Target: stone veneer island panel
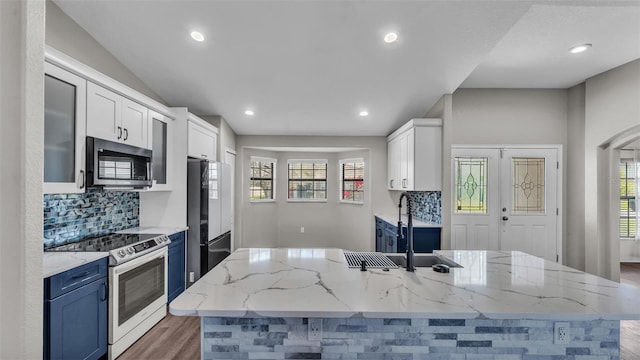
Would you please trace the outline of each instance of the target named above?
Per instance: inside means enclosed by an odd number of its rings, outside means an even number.
[[[170,304],[170,311],[175,315],[198,316],[202,318],[202,359],[532,359],[619,359],[620,319],[640,319],[640,310],[636,304],[640,290],[519,252],[473,251],[443,251],[437,252],[465,266],[452,269],[450,274],[435,273],[429,268],[419,268],[414,274],[401,269],[363,271],[348,269],[341,249],[239,249]],[[570,343],[565,345],[554,343],[553,328],[556,321],[567,321],[570,325]],[[307,318],[323,318],[323,340],[308,341]]]
[[[619,359],[619,321],[607,320],[570,322],[571,343],[563,345],[554,344],[554,322],[545,320],[420,319],[341,319],[323,318],[323,339],[319,341],[308,340],[307,318],[241,318],[207,317],[202,319],[202,359],[332,359],[355,360],[363,359],[442,360],[492,359],[503,360],[528,359],[575,359],[590,360]]]

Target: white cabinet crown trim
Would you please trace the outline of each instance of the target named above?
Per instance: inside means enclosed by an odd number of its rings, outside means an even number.
[[[422,118],[418,119],[412,119],[396,130],[387,136],[387,142],[392,140],[403,134],[407,131],[413,128],[418,127],[439,127],[443,126],[443,121],[439,118]]]
[[[45,61],[58,66],[72,73],[95,83],[128,99],[143,105],[172,119],[177,118],[172,109],[157,101],[123,84],[100,72],[47,45],[45,48]]]

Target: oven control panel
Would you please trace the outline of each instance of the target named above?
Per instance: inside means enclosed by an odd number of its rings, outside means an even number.
[[[159,236],[124,247],[110,251],[111,255],[111,260],[116,264],[120,264],[150,252],[157,248],[165,246],[170,243],[169,237],[166,235],[159,235]]]

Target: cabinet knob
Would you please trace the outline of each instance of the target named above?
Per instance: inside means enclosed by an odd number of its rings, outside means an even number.
[[[506,221],[510,219],[506,216],[503,216],[502,219],[504,221]]]

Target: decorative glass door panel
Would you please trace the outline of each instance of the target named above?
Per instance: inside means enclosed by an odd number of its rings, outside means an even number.
[[[466,213],[487,214],[487,181],[488,161],[488,157],[455,157],[454,162],[455,200],[454,213]]]
[[[512,196],[512,213],[541,214],[545,214],[545,158],[514,158],[511,159],[512,178],[511,182],[513,191]]]

